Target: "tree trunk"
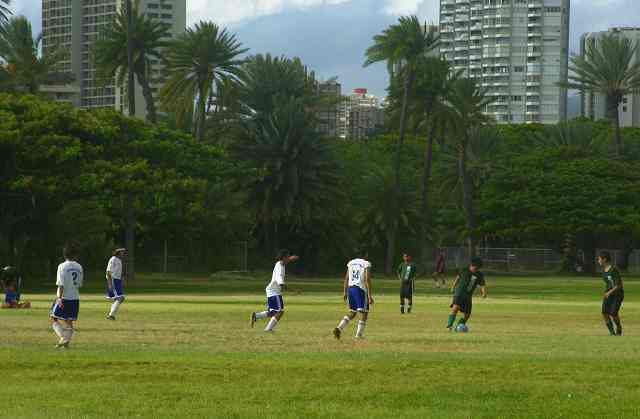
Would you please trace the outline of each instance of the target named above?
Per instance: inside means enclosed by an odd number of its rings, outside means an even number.
[[[135,89],[133,53],[133,24],[134,20],[133,17],[132,0],[126,0],[126,5],[125,3],[127,18],[127,52],[128,74],[128,88],[127,88],[129,116],[134,117],[136,112],[135,103]]]
[[[596,258],[596,248],[595,243],[593,239],[588,236],[584,241],[583,251],[584,255],[584,272],[594,275],[596,272],[595,260]]]
[[[133,192],[128,192],[126,199],[126,223],[125,238],[127,253],[127,259],[126,264],[127,280],[135,280],[135,221],[134,200],[134,196]]]
[[[390,231],[387,234],[387,248],[385,266],[385,274],[391,275],[393,268],[393,259],[395,255],[395,248],[398,226],[398,212],[399,208],[398,204],[400,184],[400,175],[401,157],[406,131],[407,114],[409,94],[413,83],[414,76],[413,72],[409,71],[405,79],[405,83],[401,113],[400,128],[398,144],[396,151],[394,166],[394,187],[393,185],[391,200],[395,210],[390,227]]]
[[[622,143],[620,127],[619,118],[619,106],[621,101],[618,97],[612,96],[606,96],[606,107],[607,117],[610,121],[612,125],[614,132],[614,153],[616,157],[620,157],[622,154],[622,150],[623,146]]]
[[[146,120],[152,124],[156,124],[157,120],[156,106],[154,101],[153,94],[149,81],[145,74],[138,74],[138,80],[141,86],[144,98],[145,98],[147,113]]]
[[[461,146],[459,152],[459,162],[458,166],[459,174],[462,183],[463,201],[463,205],[465,212],[467,228],[469,236],[469,257],[476,257],[476,246],[475,231],[477,226],[476,223],[476,217],[473,202],[473,187],[472,182],[467,170],[467,147],[466,144]]]
[[[429,187],[432,168],[433,151],[433,147],[436,130],[436,122],[432,119],[425,147],[424,165],[422,179],[421,215],[420,234],[419,238],[420,240],[419,246],[422,265],[425,266],[428,258],[427,251],[428,219],[429,197]]]
[[[201,142],[204,138],[204,133],[206,113],[206,99],[203,95],[204,90],[200,89],[196,112],[194,132],[194,137],[196,141]]]

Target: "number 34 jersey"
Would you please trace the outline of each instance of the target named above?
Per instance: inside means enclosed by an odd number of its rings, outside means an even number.
[[[348,286],[356,286],[366,291],[367,290],[365,280],[365,270],[370,269],[372,265],[369,261],[359,258],[352,260],[347,264],[348,272]]]
[[[62,298],[66,300],[79,300],[79,289],[83,283],[83,269],[81,265],[74,261],[68,261],[68,260],[58,265],[56,285],[63,287],[63,294]]]

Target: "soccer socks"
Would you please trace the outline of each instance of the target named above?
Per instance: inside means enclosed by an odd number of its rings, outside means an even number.
[[[269,313],[268,311],[265,311],[261,312],[256,312],[255,315],[256,319],[265,319],[269,317]]]
[[[615,318],[612,320],[614,320],[616,327],[616,335],[622,335],[622,327],[621,322],[619,318]]]
[[[462,325],[461,324],[463,325],[467,323],[466,322],[467,320],[463,317],[459,319],[458,324],[458,325]]]
[[[271,317],[271,318],[264,330],[266,332],[268,332],[273,331],[273,330],[276,326],[278,322],[278,319],[274,316],[275,317]]]
[[[412,302],[410,301],[408,305],[407,312],[407,313],[411,313],[412,309]]]
[[[615,335],[615,331],[613,326],[613,322],[610,320],[608,320],[605,322],[608,329],[611,335]]]
[[[404,304],[401,304],[400,306],[400,310],[401,314],[404,314],[405,310],[405,308]]]
[[[65,339],[65,331],[64,327],[57,322],[53,322],[52,325],[52,327],[57,336],[61,339]]]
[[[115,315],[116,315],[120,305],[122,304],[122,301],[118,300],[116,300],[112,305],[109,314],[109,316],[115,317]]]
[[[366,321],[362,320],[361,319],[358,323],[357,329],[355,337],[358,338],[362,338],[363,336],[366,325]]]
[[[447,328],[451,329],[452,328],[456,318],[456,314],[450,314],[448,318],[448,321]]]
[[[65,343],[69,343],[75,332],[73,328],[68,328],[64,329],[64,334],[63,338]]]
[[[337,327],[338,329],[342,330],[349,324],[350,320],[348,316],[344,316]]]

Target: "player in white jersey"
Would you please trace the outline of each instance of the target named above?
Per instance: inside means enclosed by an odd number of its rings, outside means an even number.
[[[52,307],[50,315],[53,330],[60,339],[56,347],[61,347],[68,348],[69,344],[74,333],[74,326],[73,322],[77,320],[79,309],[79,289],[83,283],[83,267],[76,261],[78,256],[78,247],[74,244],[70,243],[65,246],[63,250],[65,261],[58,266],[56,283],[57,287],[56,299]],[[67,328],[63,327],[62,322],[66,324]]]
[[[365,259],[366,253],[363,252],[363,257],[354,259],[348,263],[343,285],[343,299],[349,303],[350,311],[343,318],[333,332],[335,338],[340,339],[343,330],[356,316],[359,311],[361,314],[361,319],[358,324],[355,338],[363,338],[370,305],[374,303],[372,296],[371,277],[371,263]]]
[[[125,300],[123,281],[123,258],[126,257],[126,249],[122,248],[118,248],[113,251],[112,256],[109,261],[106,269],[107,291],[106,299],[113,301],[109,312],[106,317],[109,320],[116,320],[115,316],[120,306]]]
[[[288,263],[297,261],[299,257],[295,255],[291,255],[288,250],[281,250],[277,258],[273,271],[271,280],[265,289],[267,298],[267,310],[260,312],[255,312],[251,313],[250,322],[252,328],[258,319],[263,319],[270,318],[264,330],[266,332],[272,332],[284,314],[284,302],[282,296],[282,292],[285,287],[285,276],[286,266]]]

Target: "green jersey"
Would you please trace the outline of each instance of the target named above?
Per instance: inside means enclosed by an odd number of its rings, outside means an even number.
[[[470,268],[466,268],[460,273],[458,281],[454,290],[454,296],[459,297],[471,297],[475,290],[478,285],[483,286],[485,285],[484,275],[479,270],[473,273],[468,269]]]
[[[408,282],[414,280],[417,274],[417,268],[415,264],[411,263],[402,262],[399,266],[397,270],[397,274],[403,282]]]
[[[609,291],[619,285],[619,290],[622,290],[623,287],[622,280],[619,270],[616,267],[612,266],[608,272],[603,272],[603,277],[605,284],[605,292]]]

